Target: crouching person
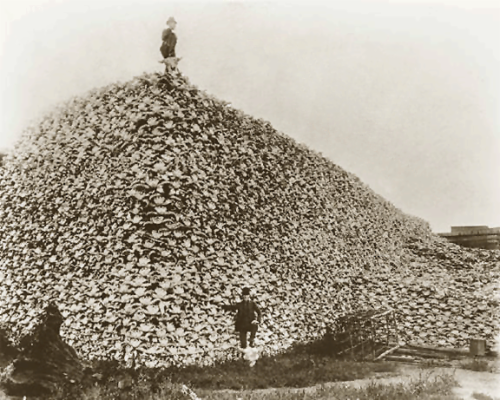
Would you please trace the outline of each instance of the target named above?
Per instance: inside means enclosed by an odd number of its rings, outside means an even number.
[[[235,322],[235,328],[236,332],[239,332],[240,344],[242,349],[247,349],[247,336],[250,332],[249,345],[250,347],[254,347],[256,332],[257,334],[258,327],[261,321],[261,311],[257,305],[250,297],[250,289],[246,286],[242,291],[242,301],[236,304],[226,305],[220,305],[224,310],[231,311],[236,311]]]

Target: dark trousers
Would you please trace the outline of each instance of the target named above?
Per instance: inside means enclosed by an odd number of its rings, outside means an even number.
[[[240,338],[240,344],[241,348],[246,348],[247,346],[247,333],[250,332],[250,336],[249,343],[250,347],[254,347],[254,342],[256,334],[258,328],[257,325],[252,325],[251,330],[249,331],[241,331],[239,332]]]

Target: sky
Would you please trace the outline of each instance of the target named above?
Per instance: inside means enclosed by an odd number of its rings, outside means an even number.
[[[177,21],[179,67],[193,84],[253,116],[267,120],[278,130],[324,155],[336,164],[356,175],[378,193],[405,212],[427,220],[434,232],[445,232],[455,225],[500,225],[500,4],[495,0],[446,0],[255,1],[185,1],[181,2],[116,0],[0,0],[0,150],[9,150],[26,125],[58,104],[100,86],[129,80],[145,72],[161,72],[160,39],[168,17],[174,15]]]

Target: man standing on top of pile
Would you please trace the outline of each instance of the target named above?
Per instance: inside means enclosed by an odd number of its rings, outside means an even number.
[[[176,67],[179,60],[176,56],[175,52],[175,48],[177,41],[177,37],[174,31],[177,23],[174,17],[170,17],[167,21],[168,28],[163,30],[162,35],[162,44],[160,48],[160,51],[164,59],[165,60],[160,61],[166,65],[165,73],[171,68]]]

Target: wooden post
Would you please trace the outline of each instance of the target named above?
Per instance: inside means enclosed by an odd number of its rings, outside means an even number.
[[[470,341],[469,350],[471,355],[476,356],[484,356],[486,352],[486,343],[485,339],[475,338],[471,338]]]

